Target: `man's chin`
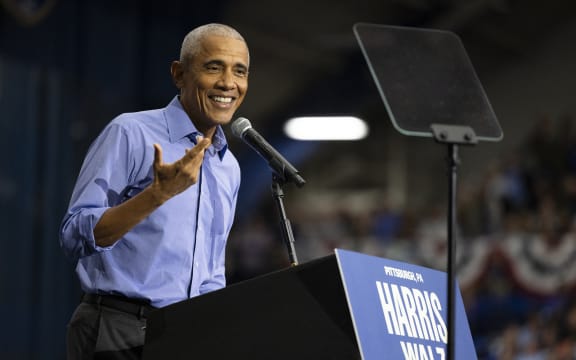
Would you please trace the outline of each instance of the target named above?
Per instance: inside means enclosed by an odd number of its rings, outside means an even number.
[[[231,122],[233,117],[232,115],[227,115],[229,116],[220,116],[212,119],[213,123],[217,125],[226,125]]]

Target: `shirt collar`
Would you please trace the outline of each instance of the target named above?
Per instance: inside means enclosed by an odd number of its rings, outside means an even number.
[[[196,136],[203,136],[203,134],[197,130],[193,123],[188,116],[181,104],[178,96],[175,96],[166,108],[166,118],[170,142],[173,143],[187,137],[196,145]],[[218,126],[212,140],[212,144],[208,149],[209,153],[216,151],[218,154],[221,161],[228,147],[224,131],[221,126]]]

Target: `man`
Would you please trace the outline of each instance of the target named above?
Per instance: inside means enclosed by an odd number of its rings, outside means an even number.
[[[68,359],[119,358],[140,358],[143,347],[147,313],[155,308],[166,306],[225,286],[224,260],[226,241],[233,221],[240,180],[240,169],[237,161],[228,149],[222,126],[230,122],[235,112],[244,99],[248,85],[249,52],[245,41],[236,30],[222,24],[209,24],[194,29],[184,39],[179,60],[172,63],[171,74],[179,93],[166,108],[120,115],[108,124],[90,147],[83,164],[61,227],[60,242],[65,253],[74,260],[84,296],[68,325]]]

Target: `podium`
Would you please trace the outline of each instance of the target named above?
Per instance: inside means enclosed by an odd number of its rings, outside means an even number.
[[[163,308],[151,314],[148,320],[144,360],[187,359],[334,359],[360,359],[349,312],[335,257],[332,255],[303,264],[234,284],[222,289]]]
[[[414,305],[400,304],[406,300],[396,299],[395,286],[406,296],[403,282],[409,280],[397,274],[386,273],[385,269],[405,269],[403,274],[412,272],[414,266],[336,248],[335,254],[228,286],[228,287],[159,309],[151,314],[148,320],[143,360],[186,359],[276,359],[325,359],[329,360],[425,358],[430,360],[442,357],[418,356],[423,351],[436,355],[438,340],[431,348],[432,341],[414,339],[408,328],[415,318],[416,309],[421,319],[424,310]],[[459,333],[465,345],[461,347],[463,358],[476,359],[467,321]],[[426,269],[417,268],[417,280],[432,280]],[[384,301],[383,288],[392,289],[389,299]],[[444,278],[433,282],[437,285],[445,288]],[[434,323],[430,310],[428,325]],[[386,280],[380,282],[375,285],[374,277]],[[398,334],[398,330],[404,326],[405,334]],[[406,323],[402,325],[402,307]],[[440,272],[430,270],[441,277]]]

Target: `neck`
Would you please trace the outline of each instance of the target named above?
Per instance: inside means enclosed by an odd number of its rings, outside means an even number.
[[[204,128],[198,127],[197,125],[197,129],[204,135],[204,137],[208,138],[212,140],[214,135],[216,131],[216,127]],[[195,125],[196,127],[196,124]]]
[[[209,138],[212,140],[213,136],[216,132],[217,126],[203,126],[198,120],[194,120],[194,118],[189,110],[187,109],[185,104],[181,101],[180,96],[179,97],[179,101],[191,122],[192,122],[198,131],[202,133],[204,137]]]

